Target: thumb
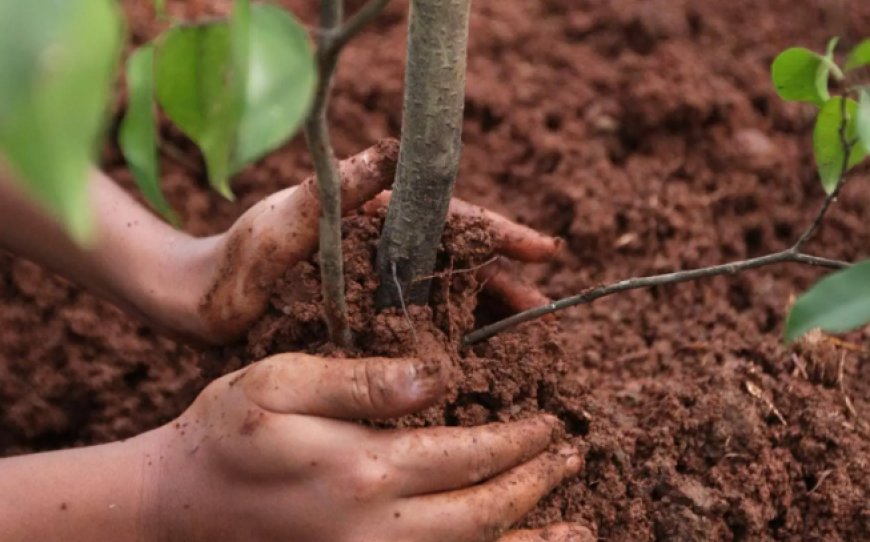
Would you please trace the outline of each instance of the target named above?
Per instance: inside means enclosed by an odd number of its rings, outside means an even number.
[[[264,360],[250,367],[240,381],[249,399],[259,407],[276,413],[309,415],[342,419],[382,419],[400,416],[421,410],[441,398],[446,390],[446,370],[438,360],[424,360],[413,358],[366,358],[352,359],[324,358],[299,354],[282,354]]]

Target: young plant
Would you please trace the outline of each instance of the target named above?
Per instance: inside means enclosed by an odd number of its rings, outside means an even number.
[[[347,347],[352,343],[347,317],[341,246],[341,205],[338,167],[331,144],[326,118],[331,82],[341,48],[384,8],[388,0],[373,0],[343,25],[343,0],[322,0],[316,65],[309,49],[306,33],[289,13],[274,5],[249,5],[248,0],[236,0],[230,20],[174,27],[134,55],[127,66],[131,92],[130,107],[121,129],[121,146],[143,192],[154,207],[172,221],[171,210],[159,190],[156,127],[153,103],[155,98],[165,113],[203,152],[211,186],[230,199],[229,176],[286,141],[305,119],[305,133],[316,171],[321,206],[320,229],[320,257],[324,314],[332,342]]]
[[[870,79],[866,75],[870,69],[870,39],[863,41],[850,52],[842,69],[835,62],[833,53],[837,42],[836,38],[830,41],[825,56],[802,48],[787,49],[776,58],[771,69],[778,94],[786,100],[810,102],[820,108],[813,132],[814,152],[821,182],[831,201],[836,198],[844,183],[846,172],[870,154]],[[845,332],[870,322],[870,261],[864,261],[824,278],[796,301],[787,318],[785,329],[786,340],[791,341],[816,328],[831,332]],[[844,95],[831,97],[828,90],[829,75],[842,82]]]

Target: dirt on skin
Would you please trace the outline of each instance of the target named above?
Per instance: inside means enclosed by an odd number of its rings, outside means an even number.
[[[597,283],[763,254],[785,247],[805,228],[823,197],[811,158],[812,109],[782,102],[774,94],[766,72],[775,53],[795,43],[820,50],[830,35],[840,35],[846,48],[870,33],[870,4],[859,1],[544,0],[538,1],[473,2],[463,158],[457,194],[566,240],[569,248],[555,263],[527,267],[527,273],[551,297],[565,296]],[[781,344],[782,323],[789,301],[821,274],[818,270],[782,265],[737,276],[629,293],[563,312],[555,328],[538,322],[453,355],[464,375],[450,404],[404,423],[470,424],[520,417],[543,409],[558,414],[585,455],[585,471],[556,490],[527,520],[533,526],[561,519],[583,522],[604,540],[870,540],[870,368],[867,331],[851,334],[840,343],[821,337],[792,348]],[[167,339],[33,264],[2,254],[0,268],[0,455],[115,440],[149,429],[178,415],[203,385],[200,355]],[[399,131],[406,2],[396,2],[343,56],[330,115],[338,154],[347,156]],[[227,203],[207,190],[199,157],[189,144],[164,127],[183,159],[165,155],[164,185],[188,232],[200,235],[221,231],[258,198],[310,175],[311,165],[300,139],[241,173],[233,185],[239,202]],[[274,349],[299,348],[323,351],[315,262],[290,269],[272,298],[270,314],[250,332],[248,343],[223,360],[220,372]],[[402,314],[374,315],[366,294],[373,288],[370,257],[378,219],[355,217],[345,221],[349,291],[361,348],[389,355],[403,354],[414,341]],[[808,250],[826,257],[855,260],[870,253],[870,187],[866,166],[855,174]],[[484,295],[475,313],[477,283],[470,273],[453,273],[446,304],[443,278],[435,281],[434,337],[443,336],[445,344],[499,312]],[[486,258],[490,244],[478,228],[450,229],[441,265],[460,270]],[[136,41],[154,34],[148,1],[124,1]],[[129,187],[132,178],[114,149],[108,149],[104,167]],[[224,2],[169,2],[191,14],[222,11]],[[283,2],[308,23],[315,24],[315,2]],[[419,327],[430,315],[412,314]]]

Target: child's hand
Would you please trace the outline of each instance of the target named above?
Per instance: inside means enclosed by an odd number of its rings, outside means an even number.
[[[205,292],[197,308],[197,318],[201,319],[197,339],[213,343],[228,342],[243,334],[264,312],[273,283],[285,270],[310,256],[317,249],[319,210],[316,181],[312,178],[299,186],[281,191],[265,199],[246,212],[225,235],[202,241],[211,244],[209,283],[203,286]],[[397,150],[396,143],[390,140],[341,162],[342,190],[342,203],[346,213],[368,202],[363,209],[368,213],[375,213],[389,202],[390,192],[382,192],[393,180]],[[561,241],[512,222],[497,214],[454,198],[450,207],[450,214],[482,217],[490,223],[499,244],[498,252],[505,257],[525,262],[540,262],[550,260],[560,249]],[[533,287],[516,278],[504,262],[496,262],[481,269],[480,274],[485,275],[487,287],[504,299],[512,309],[521,310],[547,303],[548,299]]]
[[[313,177],[296,187],[277,192],[252,207],[224,234],[199,240],[169,226],[140,205],[101,172],[94,171],[89,185],[96,224],[96,234],[89,247],[79,246],[16,187],[11,175],[0,166],[0,247],[43,264],[113,302],[161,330],[194,342],[219,344],[234,341],[263,315],[273,283],[286,269],[307,258],[317,249],[319,209],[316,183]],[[375,212],[389,201],[389,192],[382,192],[393,180],[399,144],[394,140],[388,140],[341,162],[342,202],[346,212],[370,202],[365,211]],[[465,202],[453,200],[450,213],[481,216],[489,221],[499,243],[499,254],[521,261],[538,262],[551,258],[561,246],[559,241]],[[548,302],[546,297],[505,270],[505,261],[482,267],[488,286],[517,311]]]
[[[468,428],[444,427],[421,429],[375,430],[349,420],[388,418],[420,410],[438,400],[447,386],[439,364],[412,359],[328,359],[296,354],[275,356],[214,381],[180,419],[156,431],[160,460],[146,475],[146,529],[156,540],[220,541],[478,541],[501,540],[508,542],[587,540],[590,531],[578,526],[560,525],[544,531],[520,531],[498,538],[565,477],[578,473],[582,461],[573,447],[550,448],[559,421],[551,417],[538,417],[511,423]]]

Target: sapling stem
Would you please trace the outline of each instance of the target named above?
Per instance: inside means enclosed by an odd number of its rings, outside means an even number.
[[[380,306],[400,307],[402,291],[410,304],[426,304],[431,280],[418,280],[432,274],[458,169],[461,142],[470,0],[412,0],[410,9],[401,144],[395,184],[377,254],[377,268],[380,280],[377,301]],[[400,287],[393,282],[393,265]]]
[[[341,48],[383,9],[389,0],[372,0],[342,26],[343,0],[321,0],[320,23],[323,30],[318,37],[317,59],[319,79],[311,112],[305,124],[305,135],[313,161],[318,184],[321,213],[319,224],[319,253],[324,313],[331,341],[340,346],[349,347],[353,343],[348,320],[341,243],[341,181],[337,163],[330,138],[327,120],[327,111],[333,76]]]
[[[846,133],[846,122],[845,105],[841,105],[841,122],[838,130],[840,142],[844,151],[843,162],[837,182],[831,193],[827,195],[811,223],[790,248],[774,253],[758,257],[708,267],[649,276],[626,279],[615,283],[590,288],[578,294],[518,313],[507,318],[480,328],[466,335],[463,339],[463,345],[470,345],[484,340],[513,327],[568,307],[590,303],[598,299],[617,293],[642,288],[672,284],[725,274],[734,274],[747,270],[775,264],[791,262],[833,269],[843,269],[851,263],[806,254],[801,251],[804,244],[815,234],[832,203],[836,200],[847,178],[850,154],[857,141],[848,141]]]

